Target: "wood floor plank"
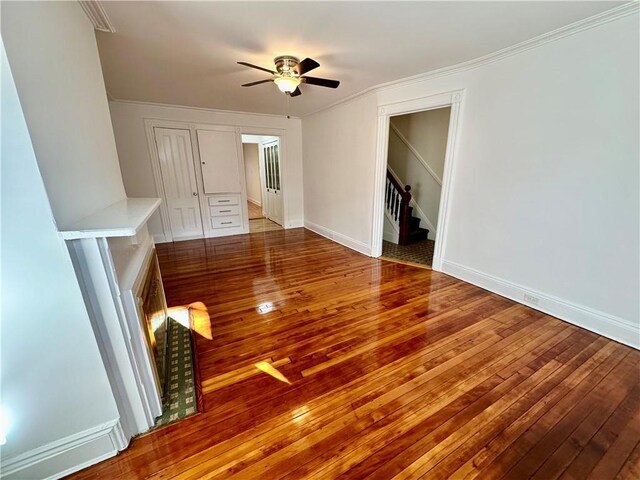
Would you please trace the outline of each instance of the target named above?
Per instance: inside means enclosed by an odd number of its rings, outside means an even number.
[[[367,258],[302,228],[255,234],[157,245],[157,250],[169,307],[199,306],[195,333],[204,412],[132,440],[130,447],[115,457],[70,476],[79,479],[240,479],[425,478],[553,478],[636,479],[640,473],[639,352],[439,272]]]

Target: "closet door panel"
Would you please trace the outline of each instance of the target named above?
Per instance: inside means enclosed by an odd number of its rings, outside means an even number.
[[[233,131],[197,130],[197,135],[204,190],[206,194],[241,192],[240,157],[237,144],[237,134]]]
[[[162,128],[154,128],[155,140],[163,183],[165,201],[168,210],[173,239],[193,238],[203,235],[203,230],[196,178],[189,130]]]

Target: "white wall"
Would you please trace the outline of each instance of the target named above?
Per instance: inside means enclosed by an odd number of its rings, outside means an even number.
[[[34,461],[33,449],[52,443],[64,443],[69,437],[118,418],[116,406],[65,243],[58,235],[37,163],[3,48],[2,55],[1,204],[1,331],[1,402],[9,417],[11,424],[6,443],[1,449],[3,476],[18,455],[25,455],[27,463]],[[17,473],[15,478],[43,478],[71,467],[66,458],[52,461],[43,466]],[[84,461],[105,452],[93,444],[90,450],[74,458]]]
[[[391,118],[391,122],[403,135],[411,144],[420,155],[428,164],[439,178],[443,178],[444,166],[444,159],[445,155],[450,114],[450,107],[442,108],[404,115],[395,116]]]
[[[161,196],[156,192],[144,124],[145,118],[182,122],[237,126],[245,133],[273,133],[270,129],[278,129],[284,131],[286,138],[286,158],[281,167],[285,187],[283,191],[286,211],[288,215],[285,227],[301,226],[303,220],[302,166],[301,122],[299,119],[274,116],[216,111],[211,110],[116,101],[110,103],[112,120],[125,188],[129,197],[156,197]],[[161,221],[157,211],[148,224],[151,233],[158,238],[162,233]]]
[[[366,95],[303,119],[304,177],[305,208],[304,212],[305,226],[321,234],[362,252],[370,251],[372,228],[372,213],[377,115],[376,95]]]
[[[259,148],[257,144],[251,143],[243,143],[243,153],[245,165],[246,186],[247,192],[247,198],[251,201],[259,205],[262,205],[262,196],[260,179],[259,152]]]
[[[421,227],[429,229],[429,239],[435,239],[438,218],[447,141],[450,113],[451,108],[442,108],[392,117],[389,134],[388,157],[388,164],[404,185],[408,184],[412,187],[411,192],[414,205],[414,215],[422,219]]]
[[[444,270],[522,301],[523,290],[533,291],[539,299],[538,308],[638,346],[639,298],[639,119],[639,40],[637,17],[632,15],[599,25],[479,67],[378,89],[376,104],[371,94],[303,119],[305,170],[305,212],[319,224],[371,247],[372,194],[375,139],[375,107],[465,88],[452,188],[448,235],[444,247]],[[341,194],[345,181],[332,188],[336,166],[341,165],[354,191],[367,192],[348,203]],[[323,143],[332,143],[329,150],[321,148]]]
[[[67,225],[125,197],[109,113],[106,95],[93,27],[78,2],[2,2],[2,34],[35,151],[53,212],[58,225]]]

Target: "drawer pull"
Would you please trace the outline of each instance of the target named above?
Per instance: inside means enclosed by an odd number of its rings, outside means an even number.
[[[226,222],[221,222],[221,224],[224,224],[222,225],[227,224],[231,224],[234,222],[228,221]]]
[[[231,210],[220,210],[220,213],[224,213],[231,212]]]
[[[224,200],[218,200],[218,203],[228,203],[231,201],[228,199]]]

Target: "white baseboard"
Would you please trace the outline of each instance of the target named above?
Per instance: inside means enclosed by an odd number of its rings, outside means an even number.
[[[455,277],[525,305],[601,335],[640,350],[640,326],[629,321],[547,294],[527,288],[523,286],[476,270],[447,260],[442,260],[440,270]],[[537,302],[525,300],[525,295],[536,298]]]
[[[44,479],[57,479],[65,476],[116,455],[120,451],[128,446],[128,442],[123,433],[119,420],[109,422],[50,443],[13,457],[2,457],[1,477],[5,480]]]
[[[259,201],[254,199],[247,196],[247,200],[257,206],[260,207],[262,206],[262,203]]]
[[[170,242],[169,241],[164,234],[154,234],[153,236],[154,244],[166,243]]]
[[[283,228],[287,229],[300,228],[304,227],[305,226],[303,220],[294,220],[296,221],[291,221],[286,224]]]
[[[358,252],[368,256],[372,256],[371,247],[365,243],[339,233],[306,220],[304,222],[304,227],[322,236]]]

